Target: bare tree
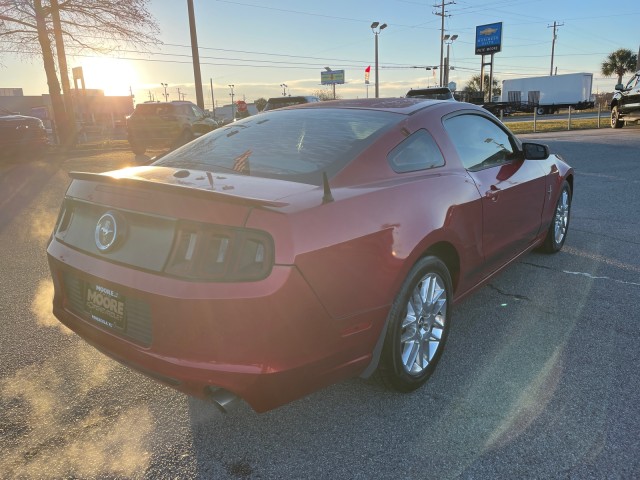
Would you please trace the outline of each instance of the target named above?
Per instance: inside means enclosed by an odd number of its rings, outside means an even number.
[[[312,95],[317,97],[322,101],[334,100],[333,92],[331,90],[321,89],[317,89],[312,92]],[[336,93],[335,99],[341,99],[342,97],[341,95],[337,94]]]
[[[265,98],[261,97],[255,100],[254,99],[254,104],[256,107],[258,111],[263,111],[267,103],[267,101]]]
[[[67,112],[61,93],[61,77],[68,85],[68,72],[56,68],[56,57],[64,54],[62,41],[77,54],[87,53],[108,53],[129,44],[141,49],[160,42],[157,38],[159,30],[155,20],[147,9],[148,0],[0,0],[0,47],[5,52],[24,57],[41,57],[50,95],[55,123],[61,140],[68,145],[73,137],[74,131],[70,116],[73,112]],[[58,33],[58,50],[54,49],[54,40]],[[62,61],[63,68],[66,71],[66,61]],[[55,28],[59,23],[61,31]]]

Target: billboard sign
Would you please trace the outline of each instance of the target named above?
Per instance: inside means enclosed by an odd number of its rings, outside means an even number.
[[[345,70],[333,70],[329,71],[321,71],[321,85],[326,85],[345,84]]]
[[[496,53],[501,51],[502,33],[502,22],[478,26],[477,25],[476,30],[475,55],[482,55]]]

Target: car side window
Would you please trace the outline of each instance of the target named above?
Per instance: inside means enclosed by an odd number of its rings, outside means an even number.
[[[196,117],[196,118],[200,118],[204,117],[204,112],[198,107],[194,105],[191,105],[192,115]]]
[[[472,171],[486,168],[507,163],[517,158],[517,150],[510,135],[496,124],[484,116],[473,114],[464,114],[444,119],[444,126],[465,168]]]
[[[631,90],[635,86],[637,79],[637,77],[632,77],[628,82],[626,86],[625,85],[625,90]]]
[[[397,173],[401,173],[429,169],[437,167],[444,166],[445,162],[444,158],[441,152],[430,133],[422,128],[404,140],[391,151],[388,156],[388,161],[392,169]]]

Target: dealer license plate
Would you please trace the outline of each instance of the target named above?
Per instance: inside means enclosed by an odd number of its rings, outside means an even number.
[[[124,296],[113,290],[95,284],[85,283],[85,309],[93,320],[110,328],[121,330],[125,330],[126,324],[126,304]]]

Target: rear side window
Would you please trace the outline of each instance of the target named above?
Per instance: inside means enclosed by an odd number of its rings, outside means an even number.
[[[397,173],[401,173],[429,169],[437,167],[444,166],[445,162],[444,158],[441,152],[430,133],[423,129],[414,133],[403,141],[390,152],[388,156],[388,161],[392,169]]]
[[[322,184],[322,172],[330,177],[338,172],[374,141],[383,132],[403,119],[404,115],[389,112],[349,109],[334,109],[318,108],[308,109],[276,110],[247,118],[216,130],[164,156],[153,165],[181,168],[206,170],[218,173],[236,172],[252,176],[283,179],[317,185]]]

